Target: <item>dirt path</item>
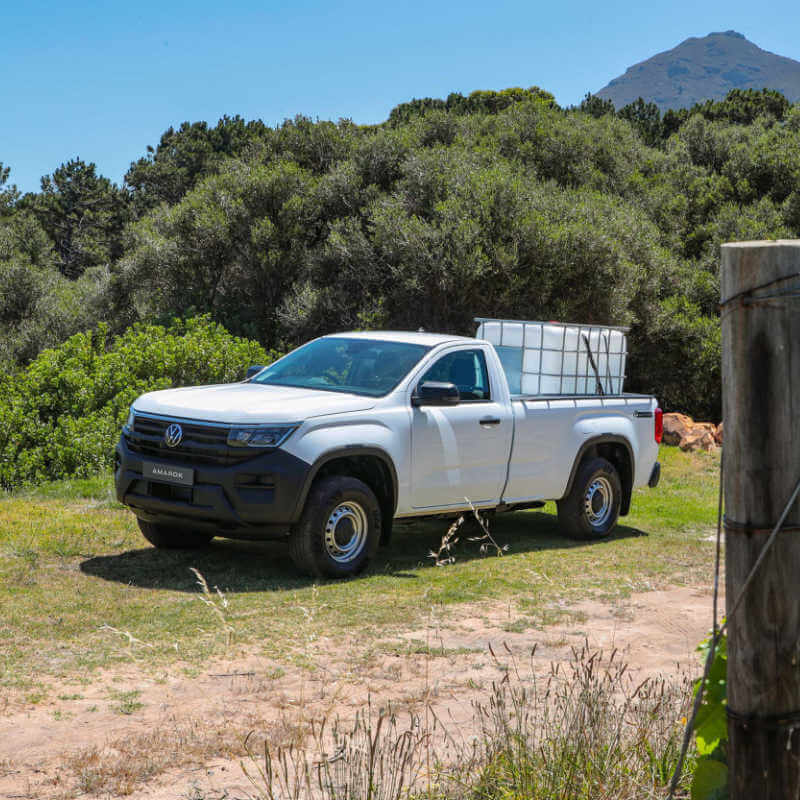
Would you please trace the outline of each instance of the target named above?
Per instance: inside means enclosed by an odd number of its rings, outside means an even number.
[[[375,643],[374,638],[314,642],[308,653],[313,669],[283,667],[253,655],[206,664],[197,677],[187,677],[178,667],[162,675],[149,675],[144,663],[97,676],[92,685],[63,685],[52,692],[52,699],[35,705],[10,702],[0,713],[0,798],[70,798],[82,796],[201,800],[230,800],[255,796],[240,767],[243,737],[254,730],[254,742],[303,743],[312,720],[335,717],[350,718],[370,700],[373,707],[416,708],[429,701],[440,716],[456,727],[470,727],[471,700],[480,696],[503,674],[504,665],[511,657],[526,664],[535,644],[534,668],[538,670],[570,657],[570,649],[587,641],[591,649],[618,650],[634,675],[676,676],[697,670],[696,646],[710,628],[711,598],[708,590],[684,587],[634,594],[623,600],[585,602],[568,610],[583,621],[531,630],[506,602],[454,607],[422,629],[409,629],[399,637]],[[498,660],[490,656],[489,645],[498,653]]]

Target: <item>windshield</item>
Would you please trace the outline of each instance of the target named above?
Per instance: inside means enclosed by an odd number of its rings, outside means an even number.
[[[342,338],[331,337],[313,341],[292,352],[254,377],[251,382],[259,384],[275,385],[350,393],[377,397],[384,395],[393,389],[430,348],[422,345],[390,341]]]

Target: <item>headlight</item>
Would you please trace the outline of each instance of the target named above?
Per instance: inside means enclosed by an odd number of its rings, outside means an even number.
[[[134,425],[135,418],[135,414],[133,406],[130,406],[129,412],[125,426],[127,429],[132,430]]]
[[[296,425],[274,426],[231,428],[227,441],[229,446],[240,447],[275,448],[280,446],[291,434],[297,427]]]

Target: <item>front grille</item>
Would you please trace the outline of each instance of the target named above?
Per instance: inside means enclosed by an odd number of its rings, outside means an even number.
[[[126,439],[129,449],[138,454],[160,460],[173,461],[183,464],[226,466],[241,463],[258,454],[246,448],[230,448],[227,444],[229,430],[227,426],[216,426],[178,420],[184,435],[179,445],[171,449],[165,444],[164,435],[166,429],[174,420],[136,415],[133,428],[127,435]]]

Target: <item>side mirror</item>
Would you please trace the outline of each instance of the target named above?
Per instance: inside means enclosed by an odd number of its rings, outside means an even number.
[[[265,368],[261,365],[252,365],[247,369],[246,376],[246,380],[249,380]]]
[[[425,406],[454,406],[459,404],[460,400],[460,395],[457,387],[453,383],[442,382],[426,381],[418,386],[411,399],[412,405],[416,407]]]

